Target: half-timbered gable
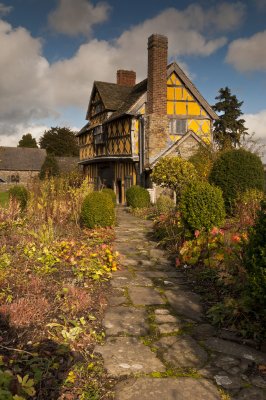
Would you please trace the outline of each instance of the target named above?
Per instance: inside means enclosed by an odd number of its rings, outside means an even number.
[[[217,116],[208,103],[179,66],[175,62],[167,65],[167,38],[161,35],[152,35],[148,42],[148,78],[136,84],[136,76],[135,71],[117,70],[117,83],[109,83],[96,81],[93,86],[86,117],[88,121],[78,134],[80,149],[80,162],[83,166],[84,172],[98,188],[106,186],[114,189],[117,194],[117,202],[125,202],[125,190],[133,184],[149,185],[149,175],[153,167],[160,157],[170,154],[177,154],[187,158],[193,153],[200,143],[210,143],[212,139],[212,123]]]

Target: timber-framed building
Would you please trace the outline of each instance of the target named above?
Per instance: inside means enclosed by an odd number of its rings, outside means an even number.
[[[88,121],[78,134],[80,150],[80,163],[83,167],[84,174],[89,177],[89,181],[99,188],[105,186],[114,189],[119,203],[125,203],[125,190],[136,183],[148,188],[152,186],[149,177],[153,167],[160,158],[166,155],[176,154],[188,159],[193,153],[200,143],[210,143],[212,139],[212,122],[218,117],[181,68],[175,62],[167,65],[168,51],[168,39],[162,35],[154,34],[148,38],[148,75],[146,79],[136,84],[136,75],[135,71],[117,70],[117,83],[109,83],[96,81],[93,86],[86,117]]]

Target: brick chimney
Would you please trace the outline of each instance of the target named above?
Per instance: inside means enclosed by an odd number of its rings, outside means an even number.
[[[117,84],[120,85],[131,87],[135,86],[136,82],[136,73],[135,71],[123,70],[118,70],[117,73]]]
[[[148,83],[147,87],[146,122],[146,143],[147,153],[145,158],[146,160],[146,165],[153,161],[153,159],[165,149],[167,145],[168,129],[167,106],[167,75],[168,41],[167,37],[157,34],[152,34],[148,40]]]

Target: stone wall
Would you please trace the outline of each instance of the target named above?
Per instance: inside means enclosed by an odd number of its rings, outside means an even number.
[[[15,183],[25,184],[29,183],[31,180],[39,176],[39,171],[5,171],[1,170],[0,173],[0,178],[6,182],[4,183],[0,183],[1,187],[5,185],[5,183],[12,184],[12,183],[17,184]],[[17,177],[19,178],[19,182],[15,182]]]
[[[178,155],[185,159],[189,159],[197,150],[199,146],[199,142],[194,138],[191,136],[190,135],[187,139],[178,146],[178,151],[177,155]]]

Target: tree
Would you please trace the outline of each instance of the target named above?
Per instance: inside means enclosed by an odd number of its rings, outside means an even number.
[[[175,191],[177,196],[177,201],[179,201],[181,193],[187,185],[189,183],[193,181],[197,178],[197,173],[195,168],[193,164],[188,161],[181,158],[177,156],[171,156],[169,157],[165,157],[159,160],[159,161],[155,166],[152,173],[151,178],[153,182],[163,187],[169,188]]]
[[[37,144],[36,139],[32,137],[31,133],[26,133],[28,134],[23,135],[21,140],[19,142],[17,147],[35,148],[38,148]]]
[[[40,146],[42,149],[46,149],[47,153],[52,153],[56,156],[78,156],[79,152],[77,140],[75,136],[75,132],[66,127],[51,127],[51,129],[44,132],[43,136],[40,139]]]
[[[234,147],[238,147],[243,136],[247,135],[247,128],[244,126],[245,120],[239,118],[243,114],[240,108],[244,102],[239,102],[236,96],[231,94],[231,90],[227,87],[219,89],[219,94],[215,99],[219,101],[213,106],[215,112],[222,113],[219,117],[219,119],[214,122],[214,139],[220,149],[226,149]]]
[[[49,178],[53,176],[57,176],[59,173],[59,167],[56,159],[54,155],[55,154],[47,154],[47,155],[41,168],[40,173],[40,179],[42,180],[46,178]]]

